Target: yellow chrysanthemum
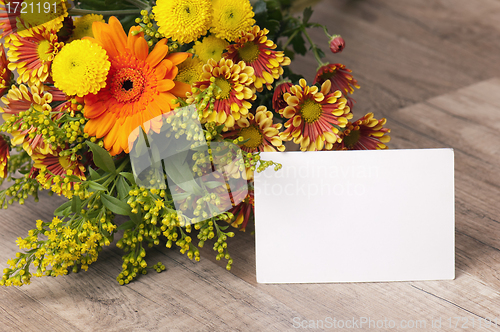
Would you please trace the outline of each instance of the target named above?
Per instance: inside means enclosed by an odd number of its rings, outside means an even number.
[[[54,60],[52,66],[52,76],[56,87],[69,95],[76,95],[82,97],[90,93],[96,94],[102,88],[106,87],[106,80],[111,64],[105,50],[99,45],[88,40],[76,40],[64,46]]]
[[[226,39],[231,42],[240,36],[241,31],[245,31],[255,24],[254,13],[251,5],[248,0],[213,0],[212,6],[214,11],[211,32],[215,34],[219,38]]]
[[[177,66],[179,71],[174,81],[182,82],[187,84],[192,85],[200,80],[201,80],[203,71],[203,62],[197,57],[192,57],[187,59],[181,63]]]
[[[242,61],[236,64],[231,60],[223,58],[217,62],[211,58],[203,67],[202,81],[195,83],[196,90],[194,94],[188,93],[187,103],[193,103],[197,95],[206,90],[210,87],[213,91],[215,102],[209,105],[203,110],[202,117],[202,122],[213,122],[226,125],[225,130],[234,126],[236,121],[243,117],[247,117],[252,104],[249,102],[256,99],[255,89],[253,87],[253,78],[254,72],[253,68],[248,66]]]
[[[94,37],[92,30],[92,26],[93,22],[100,22],[105,23],[102,15],[94,14],[88,14],[81,17],[76,17],[73,21],[74,25],[74,29],[72,35],[72,40],[81,39],[85,37]]]
[[[68,16],[68,3],[64,0],[43,1],[37,0],[22,0],[23,6],[26,2],[26,10],[21,10],[20,14],[17,18],[17,26],[21,35],[24,31],[28,31],[34,27],[41,27],[43,26],[51,30],[57,31],[62,28],[63,24],[64,18]],[[25,28],[29,30],[24,30]]]
[[[19,84],[27,82],[31,84],[36,84],[47,81],[50,73],[50,66],[55,56],[63,45],[59,41],[55,30],[51,30],[44,26],[31,28],[28,33],[26,29],[23,34],[14,34],[10,36],[10,40],[6,45],[9,49],[7,55],[10,62],[8,66],[9,70],[13,71],[17,69],[19,76],[17,80]]]
[[[226,48],[229,44],[228,42],[222,39],[216,37],[212,35],[206,37],[201,41],[196,41],[193,47],[194,53],[200,58],[202,62],[206,63],[210,59],[214,59],[212,60],[219,61],[222,57],[222,55]]]
[[[158,0],[156,6],[153,7],[153,12],[156,20],[159,27],[158,31],[166,37],[183,44],[189,43],[197,39],[208,31],[212,17],[212,12],[210,0]]]

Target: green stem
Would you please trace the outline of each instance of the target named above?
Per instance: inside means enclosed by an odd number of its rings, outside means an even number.
[[[75,8],[74,8],[69,11],[69,15],[80,15],[95,14],[99,14],[105,16],[117,15],[117,16],[121,15],[140,14],[140,13],[142,9],[138,9],[116,10],[102,11],[90,10]]]
[[[287,49],[286,48],[290,43],[293,39],[298,33],[300,30],[298,29],[296,30],[295,30],[293,34],[290,36],[283,47],[283,50]]]
[[[316,60],[319,65],[320,66],[326,65],[322,62],[321,57],[320,57],[316,46],[307,32],[304,26],[302,29],[303,32],[310,44],[314,55]]]
[[[135,5],[136,6],[141,9],[145,9],[149,7],[148,3],[146,3],[140,0],[125,0],[128,2]]]

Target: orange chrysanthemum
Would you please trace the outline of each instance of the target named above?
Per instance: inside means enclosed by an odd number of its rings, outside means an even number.
[[[321,88],[320,92],[316,86],[309,87],[304,79],[300,79],[299,85],[295,85],[290,88],[290,93],[285,93],[284,98],[288,105],[287,107],[279,111],[282,116],[289,120],[285,124],[286,129],[282,134],[283,140],[292,141],[300,146],[302,151],[312,151],[325,149],[330,150],[336,142],[340,141],[339,134],[339,128],[345,127],[352,115],[349,108],[346,104],[347,100],[342,97],[341,91],[330,92],[331,85],[330,81],[326,81]]]
[[[10,62],[8,66],[10,70],[17,70],[19,75],[18,80],[19,84],[25,82],[32,84],[37,84],[41,82],[46,82],[49,78],[50,68],[52,61],[59,50],[63,45],[63,43],[58,42],[58,38],[55,30],[48,29],[44,26],[39,26],[24,32],[23,37],[17,34],[11,35],[10,41],[6,44],[9,49],[7,55]]]
[[[349,122],[341,135],[342,141],[339,143],[335,143],[333,147],[334,150],[374,150],[387,149],[387,146],[383,143],[387,143],[391,140],[389,134],[390,129],[382,127],[387,123],[385,118],[378,120],[373,117],[373,113],[369,113],[353,123]]]
[[[197,95],[206,90],[212,86],[216,100],[213,104],[209,105],[203,110],[202,117],[202,122],[213,122],[226,125],[225,130],[234,126],[236,121],[247,116],[252,103],[248,102],[256,99],[255,91],[252,77],[254,73],[253,68],[248,66],[242,61],[236,64],[231,60],[223,58],[218,61],[211,59],[203,67],[202,81],[195,83],[196,91],[194,94],[188,94],[188,103],[192,103]]]
[[[7,166],[8,160],[10,156],[10,148],[9,144],[6,139],[3,135],[0,135],[0,178],[6,178],[7,176]]]
[[[162,114],[168,113],[177,106],[175,99],[185,96],[190,89],[190,85],[180,82],[173,82],[178,70],[176,65],[184,61],[191,54],[179,52],[168,54],[167,39],[161,39],[150,54],[143,32],[139,33],[139,27],[132,27],[127,37],[120,22],[115,17],[111,17],[108,24],[97,22],[93,22],[93,32],[95,39],[90,38],[101,45],[107,52],[111,65],[107,79],[106,86],[97,93],[85,96],[84,116],[89,119],[85,127],[85,133],[100,138],[104,137],[104,146],[112,155],[116,155],[124,151],[128,153],[129,149],[128,139],[133,130],[144,124],[145,130],[149,131],[149,121]]]
[[[228,46],[228,52],[223,56],[236,62],[243,60],[246,64],[254,69],[254,84],[258,92],[262,91],[264,84],[270,91],[272,88],[272,83],[283,74],[283,66],[291,64],[290,58],[286,57],[282,51],[273,51],[278,46],[272,41],[267,39],[266,35],[270,32],[266,29],[261,30],[259,26],[255,26],[246,32],[242,32],[240,37],[235,40],[235,44]]]
[[[71,160],[70,156],[63,156],[59,155],[60,150],[49,154],[44,154],[37,150],[31,155],[34,162],[33,167],[39,170],[39,174],[35,177],[44,189],[49,189],[59,195],[63,195],[68,198],[73,197],[73,188],[75,183],[68,180],[67,176],[73,175],[84,181],[86,180],[85,174],[85,167],[78,160],[74,161]]]
[[[251,112],[247,118],[243,118],[237,121],[235,128],[234,128],[223,135],[225,137],[234,139],[239,137],[243,138],[242,150],[252,153],[253,152],[265,152],[284,151],[285,147],[282,142],[279,132],[282,126],[280,123],[273,124],[273,114],[264,106],[259,106],[254,116]]]

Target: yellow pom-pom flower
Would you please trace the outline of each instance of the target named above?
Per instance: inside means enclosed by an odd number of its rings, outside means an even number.
[[[105,50],[99,45],[88,40],[76,40],[66,45],[65,45],[55,58],[52,65],[52,74],[55,86],[69,95],[77,95],[81,97],[91,93],[96,94],[100,89],[105,87],[107,75],[110,68],[110,62]]]
[[[100,22],[105,23],[102,15],[92,14],[88,14],[81,17],[74,18],[74,25],[75,27],[72,34],[72,40],[81,39],[85,37],[94,37],[92,30],[92,26],[93,22]]]
[[[216,37],[212,35],[206,37],[201,41],[196,41],[193,47],[194,53],[199,57],[202,62],[206,63],[210,58],[218,62],[222,57],[223,52],[225,51],[227,46],[229,46],[228,42],[222,39]]]
[[[179,71],[176,77],[175,76],[175,81],[182,82],[191,85],[198,81],[202,79],[203,67],[203,62],[197,57],[192,57],[187,59],[181,63],[177,66]]]
[[[240,33],[249,29],[255,23],[253,10],[249,0],[213,0],[212,6],[214,11],[211,32],[215,34],[219,38],[227,39],[229,41],[233,41],[240,36]]]
[[[152,9],[159,27],[158,31],[166,37],[183,44],[189,43],[197,39],[208,31],[212,17],[212,10],[210,0],[158,0],[156,5]]]

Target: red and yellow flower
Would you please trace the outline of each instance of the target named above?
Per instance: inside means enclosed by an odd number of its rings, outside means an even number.
[[[336,142],[340,141],[339,133],[339,129],[345,127],[352,116],[350,109],[346,104],[347,100],[342,97],[341,91],[330,92],[331,86],[330,80],[323,83],[320,92],[316,86],[309,87],[304,79],[300,79],[299,85],[295,85],[290,88],[290,93],[285,93],[284,98],[288,106],[279,111],[282,116],[289,120],[285,123],[286,130],[281,134],[283,140],[292,141],[297,144],[299,144],[302,151],[312,151],[326,149],[330,150]]]
[[[387,149],[386,143],[390,142],[390,136],[387,134],[390,133],[390,129],[384,127],[386,120],[385,118],[378,120],[373,117],[373,113],[369,113],[364,116],[353,123],[349,122],[341,135],[342,141],[334,144],[333,149],[336,150],[374,150]]]
[[[7,55],[10,62],[8,66],[10,70],[17,70],[19,76],[17,82],[24,83],[37,84],[41,82],[47,82],[49,79],[51,64],[55,56],[63,45],[59,41],[55,30],[50,29],[44,26],[40,26],[24,31],[22,35],[15,34],[10,36],[10,40],[6,45],[9,49]]]
[[[73,190],[75,183],[70,181],[67,177],[73,175],[84,181],[86,180],[85,173],[85,167],[78,160],[72,161],[70,156],[64,156],[60,155],[60,151],[55,151],[49,154],[44,154],[37,150],[35,150],[32,156],[34,163],[33,167],[39,170],[38,175],[35,177],[44,189],[49,189],[59,195],[63,195],[68,198],[73,197]]]
[[[284,99],[284,94],[290,92],[290,88],[294,85],[289,81],[284,81],[286,82],[278,83],[274,90],[272,102],[274,111],[278,112],[279,110],[283,109],[288,105]]]
[[[6,178],[7,176],[7,167],[8,161],[10,157],[10,146],[5,136],[1,135],[0,136],[0,178]]]
[[[273,113],[267,110],[266,106],[259,106],[254,116],[251,112],[247,118],[243,118],[237,121],[235,128],[222,135],[226,138],[242,138],[242,150],[250,153],[257,152],[265,152],[284,151],[285,147],[280,136],[280,130],[282,126],[280,123],[273,123]]]
[[[272,41],[266,38],[270,30],[264,29],[261,30],[259,26],[254,26],[248,31],[242,32],[240,37],[235,40],[235,44],[228,46],[228,52],[223,55],[225,57],[234,61],[234,62],[243,61],[254,69],[254,84],[259,93],[265,85],[270,91],[272,88],[272,83],[283,74],[283,66],[290,65],[290,58],[286,57],[282,51],[273,51],[278,46]]]
[[[254,195],[254,190],[249,190],[247,197],[239,204],[228,211],[234,215],[234,219],[230,220],[232,221],[231,226],[238,228],[242,231],[245,231],[249,221],[253,218],[254,214],[254,208],[255,204]]]
[[[89,120],[85,127],[85,132],[98,138],[104,138],[104,146],[112,155],[116,155],[124,151],[129,152],[128,136],[138,127],[144,124],[145,130],[149,131],[149,121],[160,115],[169,112],[178,105],[175,101],[178,97],[184,97],[190,89],[189,85],[174,80],[178,71],[177,65],[184,61],[190,54],[180,52],[168,54],[167,40],[163,39],[158,42],[153,50],[149,54],[149,48],[143,32],[139,32],[139,27],[132,27],[127,37],[120,22],[115,17],[111,17],[108,24],[97,22],[93,23],[94,42],[99,43],[107,52],[111,66],[107,78],[106,87],[101,89],[97,94],[89,94],[84,97],[85,105],[84,114]]]
[[[13,117],[21,112],[34,111],[38,113],[51,112],[52,110],[50,103],[54,100],[52,94],[43,89],[49,89],[44,85],[38,86],[33,85],[28,89],[26,85],[22,84],[18,87],[13,85],[8,93],[0,100],[6,105],[0,108],[0,113],[3,113],[2,117],[9,125],[7,132],[13,135],[13,139],[11,141],[13,145],[22,145],[26,152],[31,155],[34,149],[37,149],[43,153],[49,153],[53,152],[53,148],[50,143],[42,138],[42,133],[39,132],[34,124],[45,121],[46,118],[40,119],[36,117],[31,121],[34,123],[24,123],[22,118]]]
[[[20,14],[21,9],[21,5],[15,6],[11,5],[9,0],[0,0],[0,38],[3,38],[7,43],[10,39],[11,35],[17,31],[17,25],[16,21]],[[19,0],[19,3],[23,1]]]
[[[8,67],[8,63],[3,46],[0,46],[0,96],[3,96],[9,88],[10,87],[11,79],[12,74]]]
[[[313,84],[317,83],[322,84],[326,81],[331,81],[331,87],[332,91],[339,90],[345,95],[354,93],[354,88],[361,88],[358,84],[356,79],[353,78],[352,71],[347,68],[342,64],[338,63],[336,64],[328,64],[323,66],[319,68],[315,76]]]
[[[208,89],[213,89],[215,101],[202,110],[202,122],[213,122],[226,125],[225,129],[229,128],[234,126],[237,120],[247,117],[252,104],[250,102],[256,100],[255,90],[253,87],[253,79],[254,69],[246,64],[242,61],[236,64],[232,60],[223,58],[218,61],[211,59],[203,67],[202,80],[194,84],[195,89],[193,94],[188,94],[188,103],[192,103],[200,93]]]

